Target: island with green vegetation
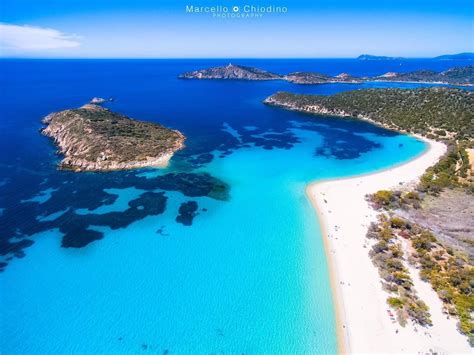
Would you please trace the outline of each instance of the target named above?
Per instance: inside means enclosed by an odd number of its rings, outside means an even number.
[[[216,67],[188,72],[181,74],[178,78],[185,79],[231,80],[263,81],[261,80],[282,80],[297,84],[313,85],[316,84],[341,83],[358,83],[378,81],[391,82],[435,83],[462,86],[470,86],[474,85],[474,66],[456,67],[441,72],[437,72],[429,70],[422,70],[404,73],[390,72],[376,76],[357,77],[347,73],[343,73],[333,76],[315,72],[294,72],[284,75],[282,75],[256,68],[230,64],[226,66]]]
[[[77,109],[71,109],[50,114],[44,118],[43,123],[47,125],[42,131],[44,135],[53,138],[64,158],[59,164],[59,168],[76,171],[103,171],[129,169],[145,167],[165,167],[174,152],[183,148],[185,137],[182,133],[176,130],[172,130],[155,123],[134,120],[124,115],[114,112],[95,104],[87,104]]]
[[[369,89],[346,92],[328,96],[294,94],[280,91],[263,101],[269,105],[316,115],[334,116],[361,119],[401,132],[413,133],[442,142],[447,145],[447,153],[433,166],[427,169],[417,185],[401,185],[393,190],[381,190],[367,197],[373,208],[379,211],[378,221],[370,226],[367,236],[372,242],[369,254],[380,275],[383,287],[390,294],[386,302],[394,311],[400,324],[404,326],[408,320],[423,326],[429,326],[431,322],[429,309],[413,288],[414,283],[404,262],[419,270],[421,279],[429,282],[443,303],[444,311],[447,317],[457,317],[459,330],[474,344],[474,169],[474,92],[455,88],[432,87],[416,89]]]

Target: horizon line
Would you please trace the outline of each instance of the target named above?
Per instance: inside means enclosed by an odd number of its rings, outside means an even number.
[[[201,60],[205,59],[207,60],[211,59],[215,60],[242,59],[270,59],[277,60],[298,59],[302,60],[327,59],[358,59],[358,57],[12,57],[4,57],[0,56],[0,60]],[[380,61],[387,60],[394,61],[401,60],[424,59],[435,59],[440,56],[430,57],[415,57],[382,56],[390,59],[361,60],[362,61]],[[461,60],[468,61],[473,59],[458,59],[444,59],[444,61],[450,61]]]

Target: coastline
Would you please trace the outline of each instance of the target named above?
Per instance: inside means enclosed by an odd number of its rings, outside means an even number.
[[[305,192],[311,203],[315,211],[318,220],[328,267],[330,284],[334,308],[336,330],[337,352],[339,354],[346,354],[351,353],[350,340],[346,326],[346,319],[345,308],[343,302],[344,301],[340,291],[338,288],[338,284],[339,280],[337,270],[337,264],[330,254],[331,246],[328,236],[327,227],[321,214],[316,201],[311,190],[316,183],[312,183],[306,186]]]
[[[366,195],[382,189],[390,189],[396,186],[405,188],[414,185],[427,168],[436,163],[446,150],[445,144],[417,136],[427,144],[428,148],[420,155],[408,161],[377,172],[347,178],[319,181],[309,184],[305,190],[316,212],[319,221],[328,264],[336,317],[336,329],[339,353],[353,353],[382,352],[386,353],[405,352],[425,352],[435,349],[440,352],[469,352],[470,348],[465,337],[457,331],[455,318],[447,319],[442,315],[439,298],[428,283],[415,285],[418,292],[430,308],[435,323],[431,328],[424,328],[410,324],[403,328],[396,322],[391,321],[387,313],[388,307],[386,300],[389,294],[382,289],[378,272],[368,255],[370,243],[365,237],[369,224],[376,219],[378,212],[372,209],[365,199]],[[423,293],[418,289],[424,286]]]

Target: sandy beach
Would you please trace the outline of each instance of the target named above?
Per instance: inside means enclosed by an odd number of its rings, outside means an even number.
[[[320,222],[331,274],[331,280],[336,307],[337,327],[340,353],[426,353],[431,350],[440,353],[472,353],[466,338],[456,330],[456,318],[447,319],[441,309],[441,302],[429,284],[419,279],[418,270],[411,268],[410,272],[416,289],[421,299],[429,306],[434,326],[427,328],[413,326],[411,321],[403,328],[388,315],[389,308],[386,302],[388,293],[382,289],[378,272],[369,257],[370,243],[365,237],[369,224],[376,219],[377,212],[373,210],[365,199],[366,195],[382,189],[389,189],[397,186],[415,184],[426,169],[436,163],[446,150],[446,146],[441,143],[424,139],[429,147],[423,154],[404,164],[377,173],[349,178],[318,182],[308,186],[307,192],[317,212]]]

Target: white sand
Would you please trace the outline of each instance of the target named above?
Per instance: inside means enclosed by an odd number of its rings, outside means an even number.
[[[424,154],[407,163],[378,173],[351,178],[320,182],[310,185],[307,191],[318,212],[326,247],[338,317],[338,333],[341,351],[353,353],[425,353],[431,350],[440,353],[473,353],[465,337],[456,330],[456,320],[446,318],[441,311],[441,302],[435,292],[429,285],[419,279],[418,270],[411,268],[411,272],[415,287],[421,299],[429,306],[434,326],[428,328],[414,327],[410,321],[404,329],[398,323],[391,320],[387,312],[389,308],[386,301],[389,294],[382,289],[378,272],[368,256],[370,245],[365,236],[369,224],[376,219],[377,212],[372,209],[365,199],[366,195],[382,189],[389,189],[403,184],[414,184],[427,168],[437,162],[446,150],[446,146],[439,142],[424,140],[431,146]]]

